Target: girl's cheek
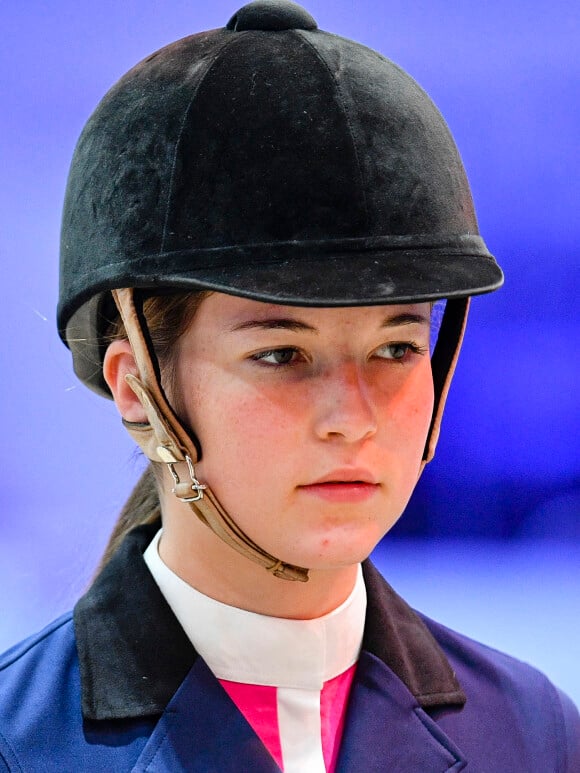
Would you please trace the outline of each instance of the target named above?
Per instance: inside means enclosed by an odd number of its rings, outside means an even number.
[[[299,403],[289,397],[285,400],[278,395],[270,395],[266,393],[261,393],[237,402],[229,411],[231,419],[239,433],[248,438],[267,441],[271,444],[275,443],[279,437],[290,437],[306,416],[304,406],[300,407]]]

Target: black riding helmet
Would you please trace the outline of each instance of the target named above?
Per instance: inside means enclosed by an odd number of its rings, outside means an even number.
[[[159,292],[208,289],[280,304],[321,307],[405,303],[448,298],[442,327],[432,361],[437,403],[424,459],[432,457],[445,396],[461,340],[469,296],[494,290],[503,282],[502,272],[480,237],[468,182],[455,143],[441,114],[418,84],[394,63],[362,45],[318,29],[315,21],[303,8],[286,0],[257,0],[241,8],[223,28],[187,37],[154,53],[128,72],[105,96],[83,130],[72,161],[63,213],[58,324],[62,339],[72,351],[75,371],[82,381],[100,394],[110,394],[102,376],[105,325],[111,317],[112,292],[123,288]],[[161,413],[171,424],[181,456],[173,449],[175,462],[200,456],[189,433],[179,426],[162,393],[136,293],[124,310],[136,324],[144,353],[137,357],[151,401],[164,403]],[[165,446],[157,433],[151,458],[173,464],[154,450]]]

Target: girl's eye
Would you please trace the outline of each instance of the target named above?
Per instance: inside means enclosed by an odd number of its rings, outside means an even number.
[[[380,358],[395,360],[403,360],[408,353],[423,354],[426,349],[410,342],[401,343],[397,342],[395,343],[385,344],[377,349],[374,354]]]
[[[267,365],[276,366],[293,365],[299,358],[299,352],[297,349],[290,347],[285,347],[283,348],[273,349],[252,355],[251,359]]]

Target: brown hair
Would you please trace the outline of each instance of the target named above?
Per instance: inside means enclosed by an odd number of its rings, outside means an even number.
[[[192,292],[150,296],[143,301],[143,310],[147,323],[149,333],[159,364],[162,376],[162,385],[167,395],[171,396],[174,392],[174,382],[176,345],[179,339],[189,328],[202,301],[209,295],[210,291]],[[114,526],[96,571],[96,575],[104,568],[129,531],[139,525],[153,522],[161,516],[158,488],[159,471],[157,463],[149,462],[125,503]],[[119,316],[109,323],[105,339],[107,344],[127,337],[123,323]]]

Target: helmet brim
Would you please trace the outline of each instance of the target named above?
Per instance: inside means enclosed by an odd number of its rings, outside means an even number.
[[[457,298],[491,292],[503,284],[503,273],[492,256],[462,244],[453,248],[431,247],[423,249],[375,249],[354,255],[345,251],[321,257],[305,257],[289,256],[285,259],[265,258],[263,262],[240,261],[229,265],[196,266],[195,272],[180,271],[177,264],[171,275],[164,274],[163,285],[182,290],[200,288],[246,297],[259,301],[288,305],[326,307],[409,303],[446,298]],[[470,237],[476,242],[483,242],[479,237]],[[133,276],[133,286],[138,286]]]

